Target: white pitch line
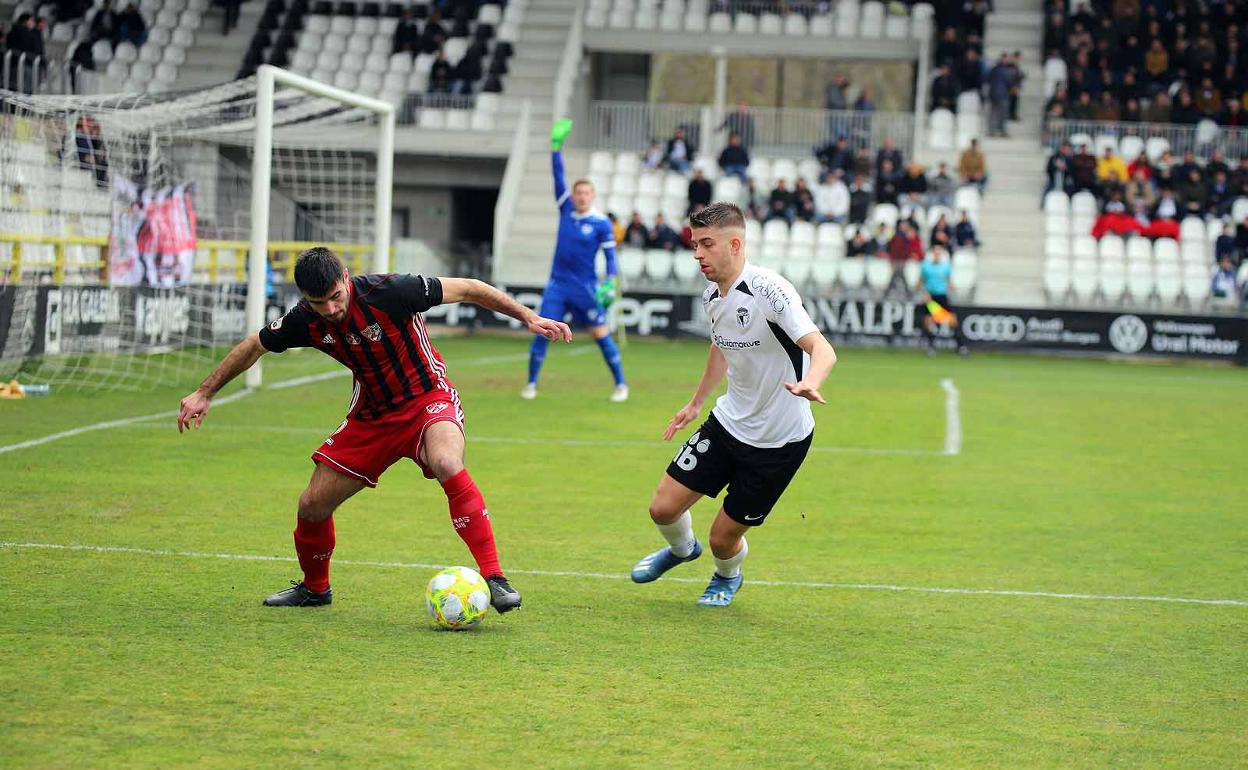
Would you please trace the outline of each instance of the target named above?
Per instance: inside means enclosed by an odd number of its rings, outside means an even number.
[[[960,455],[962,444],[962,431],[959,406],[959,392],[951,379],[946,378],[941,381],[941,385],[946,394],[946,430],[944,454],[953,456]]]
[[[1134,595],[1106,595],[1060,592],[913,586],[887,584],[760,580],[751,579],[750,584],[756,586],[924,593],[954,595],[1016,597],[1093,601],[1142,602],[1248,607],[1248,601],[1240,600]],[[97,546],[74,544],[31,543],[0,541],[0,548],[54,550],[207,559],[295,563],[297,558],[256,554],[238,554],[178,551],[117,546]],[[566,570],[508,569],[508,573],[549,577],[567,577],[616,580],[628,580],[629,576],[622,574],[587,572]],[[441,569],[452,565],[390,561],[363,561],[335,559],[334,564],[343,566],[407,569]],[[665,577],[670,582],[701,584],[705,580],[698,578]]]

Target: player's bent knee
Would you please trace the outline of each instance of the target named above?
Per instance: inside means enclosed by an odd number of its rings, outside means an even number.
[[[721,533],[712,531],[709,538],[711,549],[715,557],[721,559],[728,559],[736,555],[740,549],[741,536],[735,533]]]
[[[298,518],[313,522],[321,521],[331,516],[335,508],[325,501],[320,499],[310,491],[306,491],[299,497],[298,510]]]
[[[657,496],[651,501],[649,508],[649,513],[653,521],[658,524],[667,524],[671,523],[681,516],[685,508],[678,506],[674,506],[669,502],[663,500]]]
[[[430,469],[439,481],[444,481],[453,477],[465,469],[462,459],[458,455],[450,453],[430,457],[428,463]]]

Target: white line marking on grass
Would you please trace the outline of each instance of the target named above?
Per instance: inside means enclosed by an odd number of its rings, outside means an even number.
[[[750,579],[751,585],[758,586],[924,593],[954,595],[1016,597],[1094,601],[1146,602],[1248,607],[1248,601],[1240,600],[1134,595],[1106,595],[1060,592],[909,586],[886,584],[759,580]],[[281,556],[178,551],[117,546],[96,546],[76,544],[32,543],[0,541],[0,548],[52,550],[226,560],[296,563],[297,558]],[[562,570],[509,569],[507,573],[551,577],[566,577],[617,580],[629,580],[629,575]],[[348,566],[405,569],[441,569],[451,565],[392,561],[363,561],[335,559],[335,565]],[[704,580],[700,578],[665,577],[670,582],[702,584]]]
[[[946,414],[946,430],[944,454],[954,456],[960,454],[962,445],[962,431],[959,408],[959,392],[951,379],[946,378],[941,381],[941,385],[946,394],[945,410]]]
[[[128,426],[135,424],[179,415],[177,410],[170,410],[151,414],[100,422],[12,444],[0,446],[0,454],[37,446],[90,432]],[[318,374],[297,377],[263,386],[261,390],[279,390],[351,375],[349,370],[342,369]],[[528,360],[528,353],[485,357],[464,361],[461,365],[485,365],[504,362]],[[232,394],[214,399],[212,406],[222,406],[257,392],[256,390],[246,388]],[[591,350],[588,345],[569,352],[567,355],[583,355]]]

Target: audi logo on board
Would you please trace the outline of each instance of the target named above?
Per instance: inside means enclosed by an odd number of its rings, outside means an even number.
[[[965,317],[962,322],[962,329],[967,338],[977,341],[998,342],[1016,342],[1024,339],[1026,332],[1026,324],[1023,318],[1013,315],[987,315],[973,314]]]

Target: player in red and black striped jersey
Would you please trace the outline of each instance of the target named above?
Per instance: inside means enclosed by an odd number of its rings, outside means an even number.
[[[213,396],[228,382],[254,364],[265,353],[314,346],[352,370],[355,384],[347,417],[312,455],[315,466],[310,483],[299,499],[294,541],[304,580],[264,601],[268,606],[317,606],[332,603],[328,569],[335,542],[333,512],[364,486],[374,487],[387,467],[406,457],[418,463],[427,478],[437,478],[447,495],[452,522],[490,586],[492,604],[499,613],[520,607],[520,599],[501,571],[489,516],[481,493],[464,466],[464,415],[444,361],[430,341],[421,313],[438,304],[466,301],[515,317],[536,335],[571,341],[568,325],[541,317],[496,288],[474,279],[436,278],[394,274],[351,277],[330,249],[312,248],[299,255],[294,278],[304,298],[286,314],[238,344],[201,386],[181,401],[178,431],[201,426]]]

